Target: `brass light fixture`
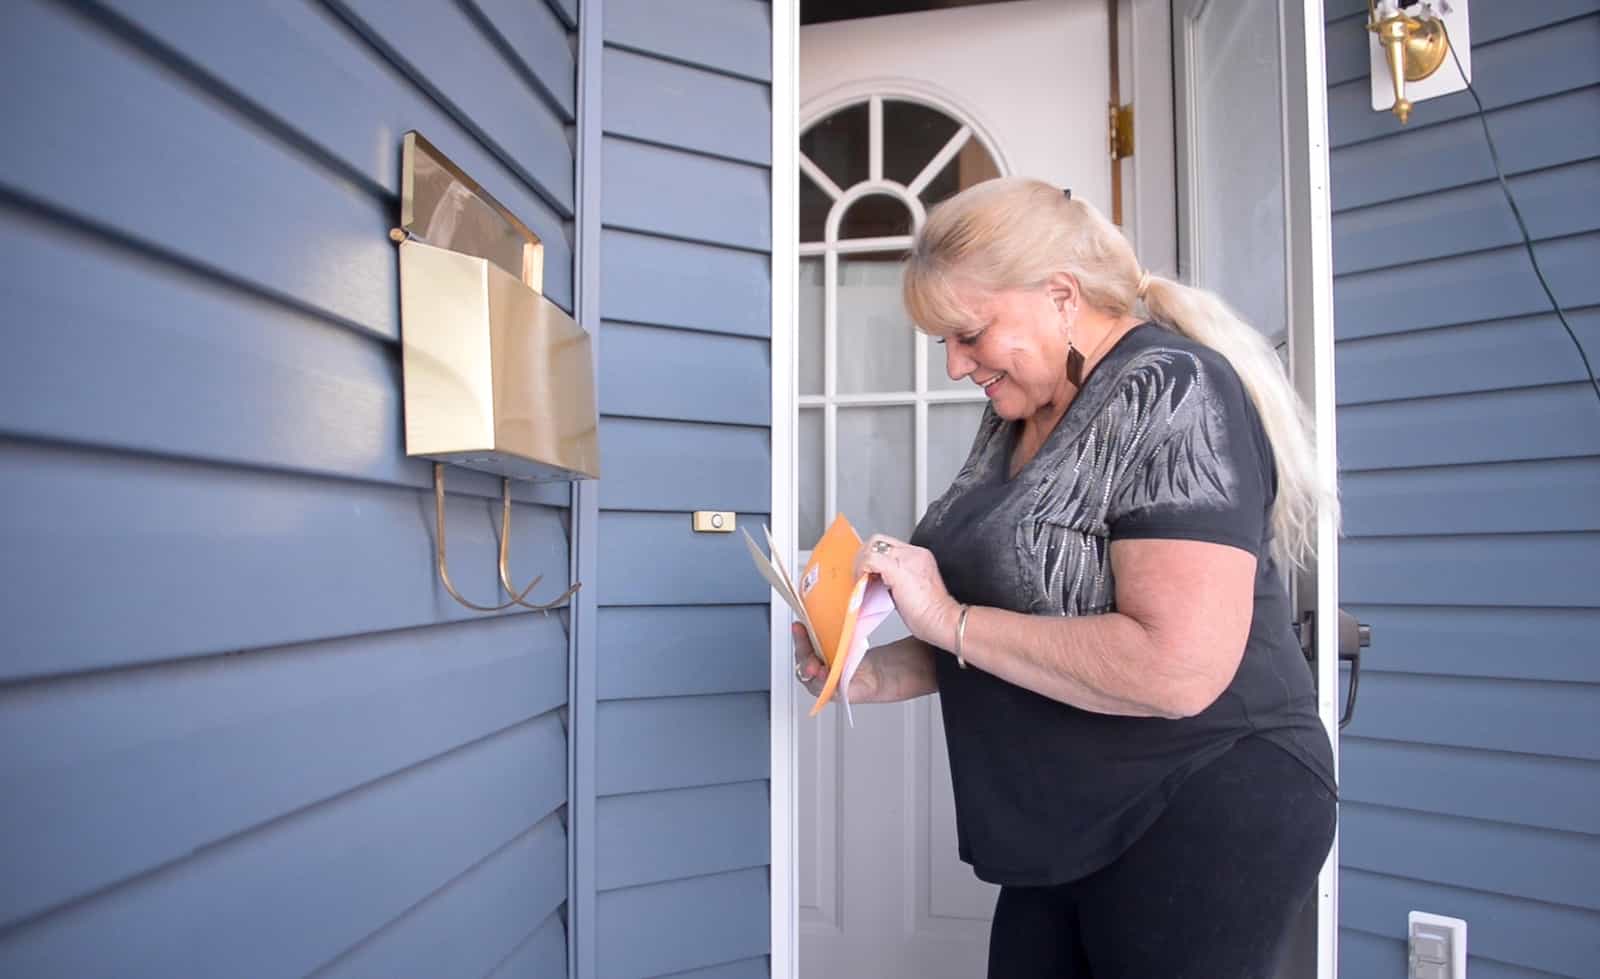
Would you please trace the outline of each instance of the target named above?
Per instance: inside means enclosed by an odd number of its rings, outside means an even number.
[[[1376,0],[1369,0],[1369,21],[1366,28],[1376,35],[1384,50],[1394,87],[1395,101],[1392,110],[1403,126],[1408,123],[1412,102],[1404,96],[1406,82],[1417,82],[1431,77],[1440,67],[1449,53],[1449,38],[1442,19],[1424,5],[1424,12],[1419,16],[1409,15],[1397,4],[1384,3],[1388,12],[1380,15]]]

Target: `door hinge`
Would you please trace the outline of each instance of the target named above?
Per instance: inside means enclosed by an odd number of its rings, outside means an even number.
[[[1109,121],[1109,145],[1111,158],[1114,162],[1134,155],[1134,110],[1132,104],[1118,105],[1113,104],[1108,107]]]

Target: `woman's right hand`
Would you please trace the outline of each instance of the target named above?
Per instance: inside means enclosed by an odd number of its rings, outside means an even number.
[[[797,623],[792,626],[796,677],[813,697],[819,697],[826,683],[829,667],[814,650],[804,625]],[[849,702],[856,705],[875,702],[881,683],[880,669],[869,653],[860,663],[852,679],[849,690]]]

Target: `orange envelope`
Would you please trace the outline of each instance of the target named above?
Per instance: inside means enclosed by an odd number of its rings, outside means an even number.
[[[809,621],[821,647],[817,652],[830,667],[826,683],[809,716],[815,716],[826,706],[839,684],[867,584],[867,576],[854,577],[853,566],[862,542],[850,522],[841,513],[818,542],[802,575],[798,591]]]

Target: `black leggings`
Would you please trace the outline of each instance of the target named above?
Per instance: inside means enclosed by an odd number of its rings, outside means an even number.
[[[1336,818],[1336,802],[1322,781],[1284,751],[1258,738],[1247,738],[1185,781],[1164,813],[1140,839],[1111,865],[1079,881],[1052,887],[1002,889],[995,912],[989,952],[989,979],[1272,979],[1288,928],[1314,890],[1317,875],[1330,849]]]

